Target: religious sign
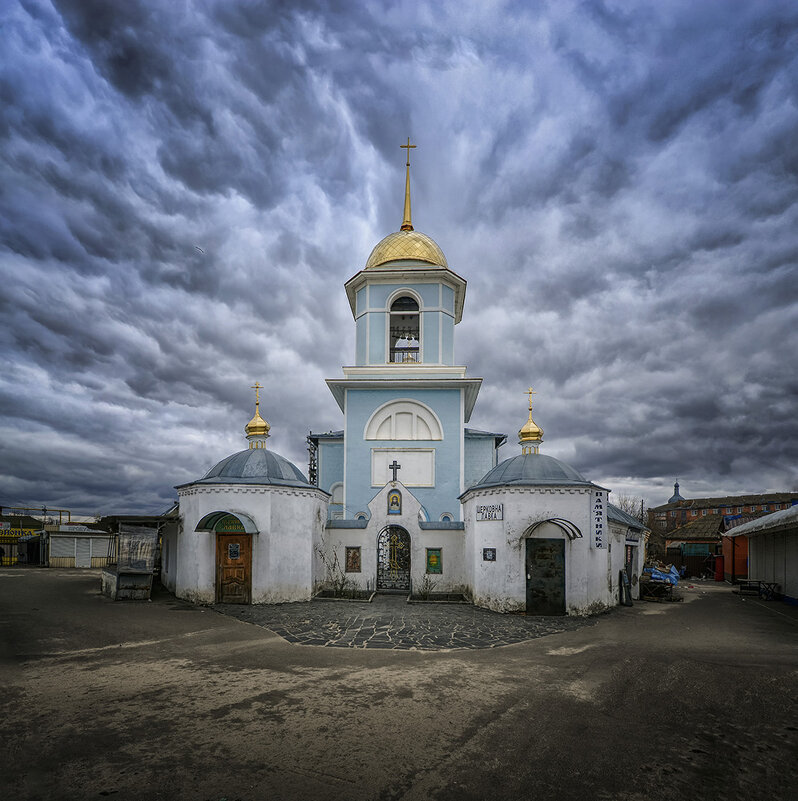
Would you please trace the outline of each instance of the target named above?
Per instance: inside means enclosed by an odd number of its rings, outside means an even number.
[[[350,573],[361,573],[361,547],[346,547],[345,552],[345,572]]]
[[[244,532],[245,530],[243,524],[235,515],[229,514],[219,520],[215,527],[215,532]]]
[[[483,561],[492,562],[496,562],[496,548],[483,548]]]
[[[498,521],[503,520],[503,504],[501,503],[495,504],[477,505],[476,510],[476,521]]]
[[[606,505],[603,491],[594,491],[592,501],[593,542],[593,546],[598,549],[604,548],[606,521]]]
[[[393,514],[400,515],[402,512],[402,503],[401,492],[398,490],[392,490],[388,493],[387,504],[387,510],[388,514]]]
[[[388,466],[392,473],[392,481],[397,481],[397,470],[401,469],[401,465],[397,463],[395,458],[392,463]]]
[[[228,543],[228,559],[232,561],[240,559],[240,543]]]
[[[442,574],[442,548],[426,548],[426,557],[427,563],[426,570],[427,574]]]

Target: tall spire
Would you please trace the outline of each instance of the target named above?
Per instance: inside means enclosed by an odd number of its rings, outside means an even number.
[[[269,437],[270,425],[261,416],[259,412],[259,391],[262,387],[257,381],[251,388],[255,389],[256,399],[255,414],[245,428],[246,437],[249,442],[249,449],[265,448],[265,441]]]
[[[534,422],[532,418],[532,395],[537,393],[530,387],[525,394],[529,395],[529,413],[528,420],[519,431],[519,443],[522,448],[522,454],[530,454],[539,452],[539,447],[542,441],[543,431]]]
[[[412,224],[411,213],[410,184],[410,149],[416,148],[416,145],[410,144],[410,139],[408,136],[407,143],[399,146],[407,150],[406,173],[406,182],[403,220],[400,231],[413,231],[414,229]]]

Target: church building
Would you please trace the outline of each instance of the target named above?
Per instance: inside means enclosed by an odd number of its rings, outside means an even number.
[[[451,268],[434,239],[414,229],[411,214],[409,141],[401,228],[376,244],[362,269],[344,284],[356,328],[354,363],[326,382],[344,417],[342,430],[309,435],[311,461],[308,479],[294,465],[266,448],[269,426],[260,415],[257,394],[255,416],[246,429],[249,448],[224,459],[199,480],[178,487],[181,526],[164,544],[164,583],[178,595],[200,602],[278,602],[309,599],[317,590],[344,579],[349,587],[380,592],[458,593],[496,611],[523,611],[534,614],[583,614],[618,603],[623,571],[634,586],[642,569],[644,526],[608,504],[608,492],[557,459],[539,453],[543,432],[532,420],[531,388],[528,420],[519,433],[521,454],[499,463],[498,453],[507,436],[468,427],[483,379],[470,377],[455,356],[455,328],[463,316],[467,281]]]

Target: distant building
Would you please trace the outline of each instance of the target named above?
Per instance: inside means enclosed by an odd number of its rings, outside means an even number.
[[[34,538],[38,540],[43,533],[43,526],[41,521],[31,516],[24,514],[20,515],[0,515],[0,566],[10,566],[27,561],[27,542]]]
[[[729,516],[768,513],[785,509],[798,504],[798,492],[792,492],[699,498],[688,500],[680,497],[678,481],[674,486],[674,494],[669,502],[660,506],[649,508],[648,527],[656,534],[666,533],[708,515]]]

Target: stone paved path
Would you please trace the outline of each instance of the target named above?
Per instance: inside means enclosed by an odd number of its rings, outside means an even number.
[[[320,646],[412,650],[475,649],[489,648],[516,643],[593,624],[594,619],[573,617],[528,617],[521,615],[503,615],[465,604],[407,604],[404,596],[374,596],[373,602],[317,601],[275,605],[217,605],[213,607],[218,612],[269,629],[291,643]]]

